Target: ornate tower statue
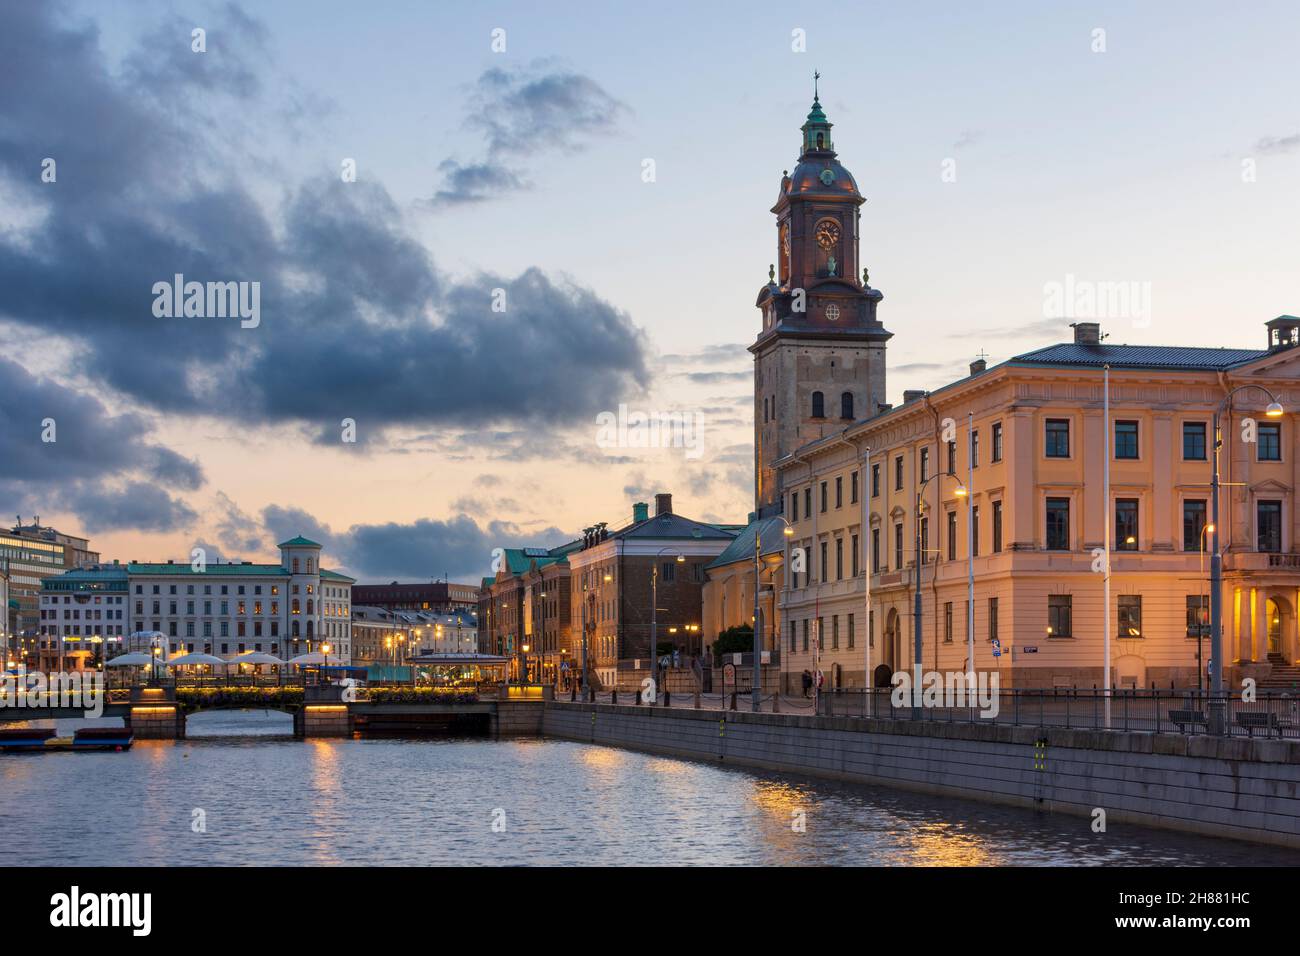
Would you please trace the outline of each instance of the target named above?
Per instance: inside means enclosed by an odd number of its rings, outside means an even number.
[[[762,314],[762,329],[750,349],[755,359],[755,507],[762,515],[782,511],[784,499],[773,464],[809,442],[841,430],[851,422],[876,415],[885,399],[885,345],[890,336],[875,316],[883,294],[867,285],[867,272],[860,260],[860,206],[865,202],[852,175],[837,161],[828,121],[816,94],[803,129],[802,148],[796,168],[783,174],[779,198],[771,210],[776,216],[777,264],[755,302]]]

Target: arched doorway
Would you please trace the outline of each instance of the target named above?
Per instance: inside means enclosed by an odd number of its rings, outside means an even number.
[[[893,671],[888,664],[880,664],[874,669],[873,676],[873,686],[877,688],[891,687]]]
[[[899,667],[900,653],[900,617],[896,609],[890,608],[886,617],[882,663],[888,664],[891,672]]]

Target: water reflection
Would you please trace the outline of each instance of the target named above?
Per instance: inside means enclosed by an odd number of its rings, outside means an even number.
[[[24,846],[24,862],[44,864],[523,864],[603,865],[652,864],[875,864],[929,866],[1057,864],[1297,865],[1300,853],[1113,824],[1105,835],[1091,833],[1090,820],[641,754],[586,744],[551,741],[292,740],[282,715],[253,712],[200,715],[192,721],[189,741],[140,741],[130,753],[0,755],[0,829],[10,844]],[[47,839],[48,821],[85,822],[92,837],[56,851]],[[203,809],[207,831],[194,832],[192,810]]]

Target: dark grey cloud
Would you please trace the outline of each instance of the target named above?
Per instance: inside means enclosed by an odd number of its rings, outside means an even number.
[[[711,365],[725,363],[750,362],[751,358],[746,345],[741,343],[727,343],[707,346],[695,352],[666,354],[660,358],[665,365],[681,365],[704,364]]]
[[[1286,136],[1280,137],[1265,136],[1259,139],[1254,148],[1259,152],[1268,154],[1285,153],[1293,151],[1300,147],[1300,132]]]
[[[214,505],[210,513],[222,548],[236,554],[253,553],[260,553],[266,550],[269,546],[260,523],[241,509],[223,492],[218,491],[215,496]]]
[[[140,530],[170,530],[192,520],[193,512],[163,487],[192,492],[205,482],[200,464],[150,441],[151,423],[137,413],[112,414],[99,399],[73,390],[52,380],[36,377],[12,361],[0,357],[0,496],[22,511],[72,511],[91,530],[130,526],[120,522],[131,509],[123,499],[122,486],[148,492],[141,506],[154,512],[144,520]],[[89,510],[102,505],[108,510],[101,516]]]
[[[443,175],[442,184],[432,197],[431,204],[435,206],[463,205],[499,198],[505,194],[525,190],[531,185],[519,173],[501,164],[486,162],[463,165],[454,160],[447,159],[438,166]]]
[[[726,372],[717,371],[678,373],[683,377],[697,384],[723,384],[731,382],[746,381],[752,378],[754,374],[752,370]]]
[[[591,138],[614,132],[621,117],[629,109],[588,76],[556,68],[541,60],[523,68],[495,68],[485,71],[478,79],[469,122],[485,131],[490,150],[523,155],[542,149],[571,152],[582,149]]]
[[[449,157],[438,166],[443,178],[429,203],[434,208],[486,201],[530,188],[530,183],[517,165],[545,152],[573,153],[584,149],[592,140],[613,133],[627,108],[588,76],[559,68],[549,61],[537,61],[527,66],[489,69],[479,76],[467,104],[467,126],[484,134],[484,157],[465,163]]]
[[[107,487],[98,482],[84,482],[65,492],[62,500],[65,507],[78,515],[85,531],[91,534],[116,530],[129,530],[145,532],[168,532],[189,528],[197,519],[197,514],[187,505],[156,485],[137,481],[129,481],[118,487]]]
[[[424,518],[405,523],[357,524],[337,533],[308,513],[296,507],[270,506],[261,512],[268,531],[277,542],[300,533],[323,544],[323,551],[362,581],[427,580],[449,574],[450,578],[475,581],[491,574],[492,552],[497,547],[549,547],[574,537],[554,527],[525,530],[513,522],[496,520],[482,524],[464,513],[442,520]]]
[[[28,3],[7,12],[0,48],[0,183],[40,225],[0,232],[0,319],[77,343],[75,371],[94,385],[106,385],[150,408],[177,414],[211,414],[254,423],[297,423],[337,438],[339,420],[353,417],[365,442],[391,426],[581,420],[615,404],[615,397],[645,386],[645,340],[628,316],[577,283],[529,270],[513,277],[484,274],[460,283],[444,278],[419,242],[401,226],[401,212],[381,185],[342,182],[334,169],[285,190],[282,208],[264,209],[245,184],[250,158],[233,149],[218,115],[240,124],[244,114],[264,109],[260,84],[241,77],[248,61],[227,54],[232,37],[259,35],[228,7],[229,34],[209,35],[209,54],[190,54],[187,33],[176,40],[187,56],[213,58],[197,68],[171,49],[157,64],[114,71],[105,64],[94,28],[66,25],[53,5]],[[153,285],[178,273],[193,281],[261,282],[261,325],[245,329],[234,319],[158,318],[152,314]],[[205,122],[173,104],[181,95],[204,100]],[[40,161],[46,155],[58,160],[58,182],[40,183]],[[514,105],[504,128],[524,136],[523,105]],[[505,95],[536,104],[542,96],[504,82]],[[496,288],[508,292],[506,313],[491,311]],[[555,139],[539,118],[538,142]]]

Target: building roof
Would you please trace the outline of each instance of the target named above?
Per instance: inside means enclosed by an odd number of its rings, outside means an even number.
[[[762,555],[784,553],[784,519],[778,515],[757,519],[746,526],[721,554],[706,566],[707,569],[728,565],[738,561],[753,561],[755,546],[755,534],[759,535]]]
[[[1072,343],[1055,344],[1010,358],[1008,364],[1095,367],[1099,368],[1107,364],[1114,368],[1138,368],[1198,371],[1221,371],[1256,360],[1268,354],[1267,350],[1173,346],[1113,345],[1104,344],[1092,345]]]
[[[354,583],[356,579],[335,571],[322,568],[319,571],[319,575],[322,580],[327,580],[341,582]]]
[[[610,534],[609,538],[690,539],[724,539],[734,537],[735,533],[724,526],[703,523],[672,513],[651,515],[646,521],[637,522]]]
[[[201,572],[194,570],[191,562],[180,562],[172,563],[164,562],[142,563],[132,562],[125,566],[131,574],[149,575],[238,576],[289,576],[289,572],[279,564],[255,564],[251,562],[245,562],[229,564],[217,563],[206,564]]]
[[[300,535],[286,541],[280,543],[277,547],[303,547],[301,546],[321,548],[322,546],[317,542],[310,540]]]

